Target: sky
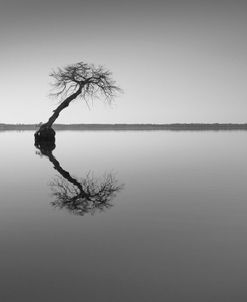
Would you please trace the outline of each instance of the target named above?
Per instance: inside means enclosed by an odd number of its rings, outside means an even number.
[[[59,101],[49,98],[51,78],[49,76],[51,70],[81,61],[103,66],[112,71],[113,77],[124,92],[116,98],[114,104],[110,106],[98,99],[88,108],[82,100],[76,100],[65,110],[60,115],[57,122],[62,123],[203,123],[225,122],[242,123],[247,122],[247,2],[238,0],[231,1],[215,0],[172,0],[154,1],[127,0],[123,1],[101,0],[82,1],[76,0],[67,1],[63,0],[0,0],[0,39],[1,43],[0,58],[0,105],[0,123],[35,123],[46,122]]]

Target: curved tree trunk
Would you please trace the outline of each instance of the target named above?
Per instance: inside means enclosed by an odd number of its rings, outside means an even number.
[[[81,94],[82,88],[81,86],[77,91],[68,97],[54,110],[52,115],[46,123],[41,125],[38,131],[36,131],[35,136],[35,140],[40,141],[55,141],[55,132],[52,128],[52,126],[55,121],[58,117],[61,111],[67,107],[68,107],[72,100],[74,100],[78,96]]]
[[[82,88],[79,88],[77,91],[67,98],[54,110],[52,115],[49,119],[47,123],[46,123],[41,126],[42,127],[50,128],[58,117],[61,111],[67,107],[68,107],[71,101],[75,99],[78,95],[80,95]]]
[[[59,162],[55,157],[52,152],[52,148],[49,147],[49,145],[44,145],[42,149],[42,146],[35,146],[40,150],[43,155],[47,156],[49,160],[53,165],[54,169],[58,171],[60,174],[61,175],[73,185],[77,187],[80,193],[79,195],[82,197],[87,199],[90,200],[90,198],[89,196],[84,190],[81,183],[80,183],[74,178],[70,175],[70,173],[62,168]]]

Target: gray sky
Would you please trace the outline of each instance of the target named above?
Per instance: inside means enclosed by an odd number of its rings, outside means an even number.
[[[112,71],[114,77],[125,93],[116,99],[115,103],[111,108],[97,99],[90,111],[82,101],[76,101],[60,115],[58,122],[65,123],[161,123],[184,122],[246,122],[247,112],[247,4],[243,1],[204,1],[173,0],[169,1],[137,1],[133,0],[117,1],[96,0],[92,1],[66,0],[0,0],[0,37],[1,41],[0,72],[0,99],[1,103],[0,122],[27,123],[45,122],[57,104],[56,100],[48,99],[50,79],[49,74],[52,69],[80,61],[103,65]]]

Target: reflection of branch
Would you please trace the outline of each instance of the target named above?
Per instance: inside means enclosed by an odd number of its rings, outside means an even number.
[[[84,214],[89,213],[93,215],[96,211],[103,211],[104,209],[112,207],[111,201],[115,196],[123,187],[122,185],[118,185],[111,173],[104,176],[103,180],[95,179],[92,174],[87,174],[86,177],[79,180],[71,176],[70,173],[63,169],[58,161],[51,152],[55,147],[55,145],[52,146],[45,144],[35,146],[40,150],[40,155],[45,155],[53,165],[54,169],[58,171],[61,176],[57,176],[50,184],[55,200],[51,203],[54,207],[65,208],[75,214],[83,216]]]
[[[56,199],[51,204],[56,207],[65,208],[71,212],[75,214],[83,216],[84,214],[89,213],[93,215],[96,211],[103,211],[104,209],[112,207],[112,203],[111,202],[117,192],[121,190],[121,186],[117,185],[111,174],[105,176],[101,182],[88,174],[84,179],[80,180],[80,183],[83,189],[81,191],[77,186],[73,185],[67,180],[60,176],[54,179],[50,184],[53,194]]]

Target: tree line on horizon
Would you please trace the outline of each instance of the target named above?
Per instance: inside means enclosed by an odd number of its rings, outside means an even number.
[[[216,130],[243,130],[247,129],[247,123],[183,123],[161,124],[126,124],[123,123],[119,124],[54,124],[53,126],[55,130],[108,130],[106,129],[113,130],[211,130],[209,129]],[[8,124],[0,123],[0,130],[36,130],[39,126],[39,124],[20,124],[22,123],[14,124]]]

